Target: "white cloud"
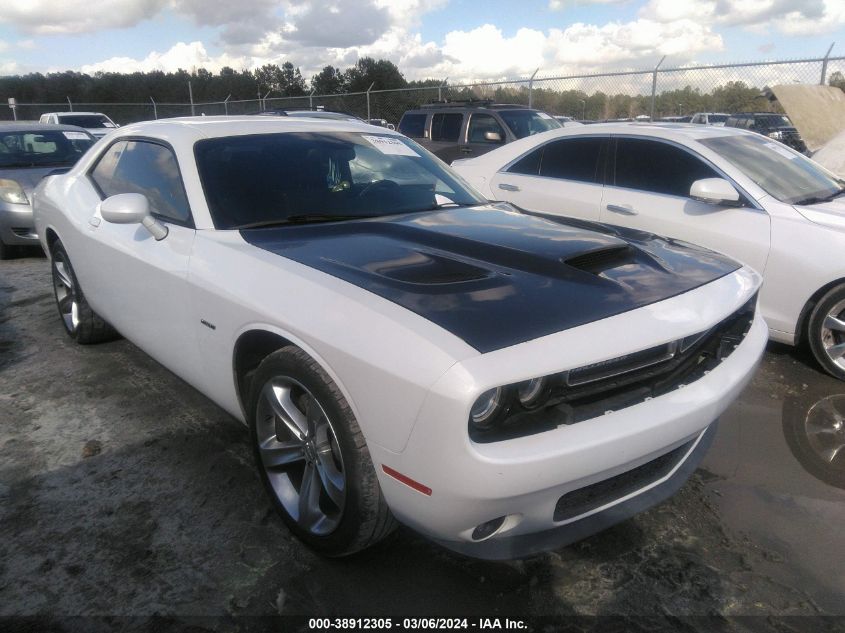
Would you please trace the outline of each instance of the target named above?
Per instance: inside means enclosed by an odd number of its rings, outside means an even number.
[[[628,2],[630,0],[549,0],[548,5],[549,10],[554,11],[560,11],[570,6],[577,5],[604,4],[620,4]]]
[[[686,19],[694,20],[702,24],[722,26],[742,26],[755,32],[766,33],[773,29],[787,35],[808,35],[833,31],[845,25],[845,2],[841,0],[650,0],[640,11],[640,17],[660,22],[670,22]]]
[[[242,58],[234,58],[224,54],[216,57],[210,56],[201,42],[196,41],[188,43],[181,42],[162,53],[154,51],[141,60],[125,57],[114,57],[92,64],[85,65],[80,69],[84,73],[92,74],[98,72],[115,72],[124,73],[157,71],[174,72],[180,69],[190,71],[195,68],[205,68],[213,71],[217,71],[224,66],[239,68],[250,65],[249,60]]]
[[[119,28],[132,26],[157,14],[165,5],[168,0],[62,0],[58,3],[54,0],[6,0],[0,15],[0,23],[11,24],[24,32],[48,35],[59,34],[92,32],[110,28]]]

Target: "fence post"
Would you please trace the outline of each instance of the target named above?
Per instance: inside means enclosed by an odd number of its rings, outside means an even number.
[[[224,100],[223,104],[224,106],[225,115],[228,116],[228,101],[231,96],[231,92]]]
[[[157,119],[157,105],[152,96],[150,96],[150,100],[152,104],[154,113],[154,119],[158,120]]]
[[[443,81],[438,87],[438,101],[442,101],[442,89],[445,87],[448,80],[448,77],[443,80]]]
[[[191,83],[192,82],[188,81],[188,85],[189,97],[191,109],[191,116],[195,116],[195,107],[193,99],[192,88]]]
[[[367,117],[368,121],[371,117],[370,104],[370,91],[371,91],[373,87],[375,82],[372,82],[366,92],[367,108]]]
[[[313,111],[313,96],[316,89],[317,88],[312,88],[311,92],[309,94],[309,109]]]
[[[69,105],[69,111],[73,112],[73,106],[71,100],[69,96],[66,97],[66,98]]]
[[[829,57],[832,50],[836,42],[833,42],[830,46],[826,53],[822,63],[821,77],[820,81],[820,85],[825,85]]]
[[[531,76],[528,83],[529,87],[529,92],[528,107],[532,109],[533,103],[533,82],[534,78],[539,70],[538,67]]]
[[[655,67],[653,71],[652,93],[651,96],[650,121],[654,121],[655,108],[656,100],[657,80],[657,76],[658,70],[662,64],[665,59],[665,54]]]
[[[269,95],[272,91],[272,88],[270,88],[265,95],[261,99],[261,111],[265,111],[266,109],[266,100]]]

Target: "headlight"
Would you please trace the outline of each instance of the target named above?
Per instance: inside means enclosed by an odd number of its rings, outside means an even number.
[[[548,385],[549,381],[545,378],[533,378],[533,379],[517,384],[517,393],[520,404],[527,410],[535,409],[546,402],[548,394]]]
[[[470,412],[470,418],[473,425],[481,430],[486,430],[491,428],[501,419],[506,415],[507,411],[506,393],[504,387],[499,387],[489,390],[481,394],[474,404]]]
[[[773,139],[778,140],[782,140],[783,138],[783,133],[780,131],[775,131],[768,133],[768,135],[767,136]]]
[[[0,179],[0,200],[14,204],[28,204],[29,202],[23,189],[17,181],[9,179]]]

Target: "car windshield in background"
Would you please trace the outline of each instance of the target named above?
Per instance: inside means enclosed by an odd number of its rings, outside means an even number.
[[[539,133],[562,127],[560,122],[547,114],[531,110],[502,110],[498,113],[517,138],[522,138]]]
[[[396,136],[335,132],[305,133],[289,132],[282,133],[213,138],[195,143],[195,155],[203,187],[217,229],[231,229],[391,215],[458,206],[473,206],[484,202],[456,174],[412,140]]]
[[[708,114],[708,120],[710,124],[718,123],[722,123],[726,122],[728,118],[728,114]]]
[[[58,117],[60,123],[64,125],[71,125],[86,128],[114,128],[115,124],[105,117],[101,115],[62,115]]]
[[[73,165],[96,140],[83,130],[75,131],[31,131],[21,130],[12,132],[0,132],[0,167],[59,166]]]
[[[791,204],[811,204],[829,199],[839,194],[844,189],[841,181],[814,162],[776,142],[759,136],[732,135],[698,140],[701,144],[707,147],[738,168],[764,190],[778,200]]]
[[[792,127],[793,125],[789,118],[783,115],[767,115],[758,117],[759,123],[769,127]]]

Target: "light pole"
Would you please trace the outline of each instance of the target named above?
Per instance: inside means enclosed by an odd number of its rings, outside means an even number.
[[[585,100],[581,99],[579,99],[579,100],[582,105],[582,115],[581,119],[582,121],[585,120],[585,110],[586,104]]]

